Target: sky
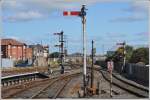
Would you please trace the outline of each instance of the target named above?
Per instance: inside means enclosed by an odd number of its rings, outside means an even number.
[[[1,20],[0,29],[2,32],[2,38],[12,38],[24,42],[29,45],[31,44],[35,44],[39,43],[45,45],[50,45],[50,52],[58,51],[58,48],[54,47],[55,44],[59,44],[58,40],[58,36],[53,35],[53,33],[64,31],[64,33],[67,39],[67,47],[69,53],[82,52],[82,27],[81,18],[76,16],[63,16],[63,11],[78,11],[81,9],[81,5],[85,4],[87,9],[86,21],[87,53],[91,53],[91,41],[94,40],[94,46],[96,49],[97,54],[102,54],[108,50],[112,50],[117,47],[116,43],[126,41],[127,44],[135,46],[142,45],[148,45],[148,39],[149,33],[148,29],[149,11],[149,7],[148,5],[150,2],[149,0],[0,0],[1,6],[0,16]]]

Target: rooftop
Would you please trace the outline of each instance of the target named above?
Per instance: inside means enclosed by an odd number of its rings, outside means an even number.
[[[26,44],[21,42],[14,39],[1,39],[1,45],[26,45]]]

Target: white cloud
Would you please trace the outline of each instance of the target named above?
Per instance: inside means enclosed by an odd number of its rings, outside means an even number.
[[[105,2],[109,3],[114,2],[130,2],[132,4],[130,8],[130,9],[134,9],[134,10],[138,11],[142,9],[147,9],[148,5],[148,0],[2,0],[2,9],[4,13],[9,13],[9,16],[4,15],[5,19],[12,21],[12,20],[17,21],[17,17],[18,19],[18,21],[25,20],[31,20],[35,18],[35,19],[40,18],[42,18],[38,16],[45,16],[50,15],[52,11],[58,10],[71,9],[80,9],[80,8],[82,4],[87,4],[85,5],[89,6],[96,3],[101,3]],[[27,15],[24,14],[27,12]]]
[[[133,8],[138,9],[148,10],[148,9],[150,6],[149,7],[150,3],[150,0],[135,0],[137,1],[133,2]]]
[[[26,9],[29,9],[37,7],[45,9],[49,10],[48,9],[52,10],[50,9],[61,8],[63,9],[66,8],[72,8],[79,7],[83,4],[89,5],[92,4],[99,3],[108,2],[106,3],[115,2],[132,2],[133,6],[135,7],[139,7],[144,8],[148,7],[148,0],[4,0],[2,1],[3,7],[3,9],[17,9],[18,7],[22,8],[20,7],[26,7]]]
[[[128,8],[120,10],[122,11],[122,12],[130,14],[131,15],[126,16],[122,16],[111,20],[111,22],[131,22],[144,21],[148,19],[150,6],[148,5],[150,5],[150,1],[148,0],[132,0],[134,1],[130,2],[130,4]]]
[[[143,13],[148,12],[148,11],[150,7],[149,4],[150,6],[150,1],[148,0],[138,0],[134,1],[130,3],[130,7],[129,7],[125,9],[122,10],[124,11],[131,12],[135,12],[136,14],[136,12],[140,13],[138,12]]]
[[[110,21],[111,22],[133,22],[142,21],[146,20],[146,17],[145,16],[141,16],[135,15],[137,16],[129,16],[123,17],[119,17]]]
[[[18,21],[28,21],[34,19],[36,19],[44,17],[41,13],[34,11],[28,11],[26,12],[19,12],[12,16],[8,16],[3,19],[8,20],[10,21],[13,22],[20,20]]]

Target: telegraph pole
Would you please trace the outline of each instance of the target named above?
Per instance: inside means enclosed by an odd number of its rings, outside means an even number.
[[[94,61],[94,49],[93,44],[94,46],[94,41],[92,39],[92,53],[91,57],[92,55],[92,60],[91,73],[91,88],[93,88],[94,75],[93,73]]]
[[[59,35],[59,39],[60,45],[55,45],[55,47],[59,47],[60,52],[60,56],[61,64],[60,63],[61,70],[61,74],[65,73],[64,72],[64,68],[63,64],[64,60],[64,41],[65,43],[64,39],[64,35],[62,30],[60,33],[54,33],[54,35]]]

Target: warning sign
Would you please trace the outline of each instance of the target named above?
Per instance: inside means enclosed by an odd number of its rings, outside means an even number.
[[[113,61],[108,61],[107,64],[107,68],[109,72],[112,72],[114,65]]]

